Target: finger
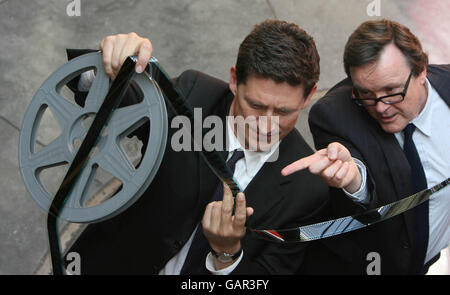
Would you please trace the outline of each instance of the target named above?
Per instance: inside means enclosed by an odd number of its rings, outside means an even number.
[[[128,37],[128,38],[121,50],[119,61],[119,64],[122,65],[128,56],[136,55],[138,51],[139,47],[139,43],[133,42],[133,37],[130,37],[130,33]]]
[[[125,38],[121,36],[118,36],[115,40],[112,53],[111,60],[111,65],[113,72],[114,70],[114,75],[117,75],[121,67],[120,58],[123,48],[125,45]]]
[[[245,195],[241,192],[237,194],[236,199],[236,208],[234,217],[233,224],[235,228],[240,228],[244,226],[245,224],[247,213]]]
[[[336,181],[338,181],[340,184],[344,179],[345,177],[348,172],[349,166],[348,162],[344,162],[342,166],[336,173],[334,177]]]
[[[328,145],[327,150],[328,158],[331,160],[336,160],[338,155],[339,148],[339,144],[337,142],[333,142]]]
[[[334,161],[329,160],[327,156],[321,156],[323,157],[313,163],[308,167],[310,172],[313,174],[318,175],[325,169],[329,167]]]
[[[202,219],[202,223],[203,229],[209,229],[211,224],[211,217],[213,205],[213,201],[206,206],[204,214]]]
[[[227,184],[223,183],[223,189],[224,191],[222,204],[221,209],[221,222],[223,225],[230,224],[231,222],[231,218],[233,206],[233,196],[231,191]]]
[[[102,60],[104,65],[105,71],[105,73],[109,76],[111,80],[113,80],[115,76],[114,75],[111,64],[112,53],[113,49],[113,43],[107,36],[102,42]]]
[[[145,39],[140,45],[138,52],[138,56],[136,66],[136,72],[141,73],[144,71],[151,57],[152,51],[152,47],[151,42],[147,39]]]
[[[247,207],[246,210],[247,217],[251,217],[249,216],[253,215],[254,211],[255,210],[251,207]]]
[[[321,174],[324,178],[329,179],[331,180],[335,175],[338,170],[340,169],[343,164],[342,161],[338,160],[337,160],[328,167],[323,170]]]
[[[328,149],[328,155],[329,159],[334,160],[338,159],[342,161],[343,162],[348,161],[351,159],[351,155],[347,148],[343,145],[337,142],[334,142],[329,144]]]
[[[210,228],[212,232],[216,233],[219,231],[221,220],[221,212],[222,202],[220,201],[215,201],[217,202],[213,202],[210,220]]]
[[[281,172],[283,176],[286,176],[309,167],[311,164],[323,158],[323,154],[325,150],[326,149],[323,149],[307,157],[302,158],[294,162],[283,168]]]

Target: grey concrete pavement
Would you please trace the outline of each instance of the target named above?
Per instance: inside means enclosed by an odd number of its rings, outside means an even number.
[[[134,32],[152,39],[155,55],[171,76],[175,76],[187,69],[193,68],[228,81],[229,67],[234,63],[239,44],[256,23],[268,18],[277,18],[295,22],[315,37],[321,58],[321,76],[318,89],[326,90],[344,77],[342,62],[343,48],[349,34],[363,21],[379,17],[367,15],[367,5],[376,2],[380,4],[380,17],[392,18],[406,24],[418,35],[429,54],[431,62],[450,63],[449,19],[450,1],[400,0],[301,0],[254,0],[250,1],[234,0],[151,0],[110,0],[92,1],[80,0],[80,16],[69,16],[66,12],[67,5],[76,1],[41,0],[37,1],[15,0],[0,1],[0,90],[0,141],[2,146],[0,157],[0,274],[30,274],[41,268],[47,252],[47,240],[45,224],[46,215],[31,199],[23,184],[18,167],[17,152],[19,132],[25,111],[34,93],[51,73],[66,62],[65,48],[97,48],[101,39],[108,34]],[[38,135],[38,146],[46,145],[57,136],[58,129],[47,116],[43,118],[42,131]],[[297,127],[311,145],[312,140],[306,124],[308,109],[301,113]],[[61,178],[61,172],[49,172],[46,178],[50,189],[55,191]],[[92,192],[101,191],[111,179],[99,177]]]

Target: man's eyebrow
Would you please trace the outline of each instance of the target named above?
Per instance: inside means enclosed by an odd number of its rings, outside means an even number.
[[[403,83],[390,83],[392,84],[388,84],[381,88],[384,90],[390,89],[401,88],[403,85]]]
[[[274,109],[278,112],[282,112],[289,113],[296,111],[296,109],[285,107],[278,107]]]
[[[405,85],[402,84],[404,83],[391,83],[386,85],[379,89],[381,90],[387,90],[391,89],[400,88]],[[353,83],[354,88],[356,88],[358,90],[367,92],[371,91],[355,83]]]
[[[246,95],[244,95],[244,99],[248,102],[252,104],[257,105],[263,107],[267,107],[267,106],[257,101],[250,98]]]
[[[366,91],[367,93],[368,90],[363,87],[362,87],[359,85],[353,82],[353,87],[357,89],[357,90]]]

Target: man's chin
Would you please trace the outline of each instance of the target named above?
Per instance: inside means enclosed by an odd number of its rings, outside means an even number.
[[[248,150],[258,152],[266,152],[271,150],[271,148],[280,140],[269,140],[271,141],[246,142],[245,148]]]
[[[399,132],[400,132],[406,127],[407,123],[403,123],[396,121],[395,122],[383,123],[380,122],[380,124],[382,128],[385,132],[393,134]]]

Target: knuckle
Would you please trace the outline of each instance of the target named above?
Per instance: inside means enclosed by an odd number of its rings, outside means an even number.
[[[143,43],[143,47],[145,48],[149,48],[147,49],[152,50],[152,45],[149,39],[144,39]]]
[[[113,35],[109,35],[107,36],[103,39],[105,43],[112,42],[114,38],[114,36]]]
[[[223,228],[221,228],[218,232],[218,236],[221,238],[226,238],[228,235],[227,231]]]
[[[317,174],[318,173],[317,169],[313,166],[309,166],[308,171],[309,169],[309,172],[313,174]]]
[[[245,223],[246,217],[245,215],[236,215],[235,217],[235,221],[239,224]]]
[[[222,206],[222,212],[225,214],[231,214],[232,210],[232,207],[228,206]]]

